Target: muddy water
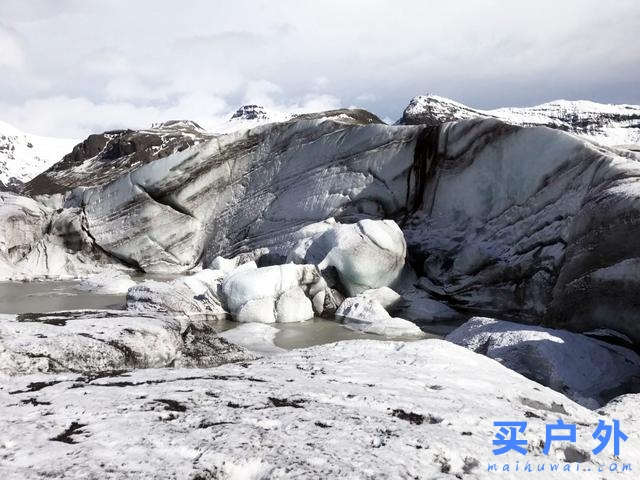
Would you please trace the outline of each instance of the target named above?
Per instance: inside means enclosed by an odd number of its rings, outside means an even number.
[[[291,323],[277,323],[272,325],[279,330],[274,339],[274,344],[287,350],[325,344],[343,340],[364,339],[377,340],[382,341],[391,339],[384,336],[357,332],[346,328],[338,322],[320,318],[315,319],[303,322]],[[216,328],[221,332],[238,326],[238,322],[228,321],[219,321]],[[443,338],[442,334],[426,332],[423,338]],[[415,341],[416,337],[393,337],[393,340]]]
[[[79,282],[69,281],[42,281],[40,282],[0,282],[0,313],[27,313],[82,309],[121,309],[125,308],[126,294],[103,294],[78,290]],[[275,345],[287,349],[301,348],[344,340],[361,339],[388,340],[382,336],[355,332],[344,327],[338,322],[318,318],[305,322],[297,323],[273,324],[279,331],[275,338]],[[441,338],[455,326],[435,325],[429,327],[429,331],[425,333],[425,338]],[[221,321],[216,325],[219,332],[236,327],[238,323],[231,321]],[[397,337],[393,340],[404,340]]]
[[[113,295],[99,294],[78,290],[79,282],[69,281],[39,281],[37,282],[0,282],[0,313],[17,313],[46,312],[79,309],[103,309],[108,308],[119,309],[124,308],[126,295]]]

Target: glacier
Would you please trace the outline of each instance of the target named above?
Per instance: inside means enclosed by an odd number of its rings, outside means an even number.
[[[251,123],[229,133],[211,133],[188,121],[166,122],[141,131],[106,132],[86,140],[61,161],[16,192],[0,192],[0,279],[6,281],[79,280],[78,290],[121,295],[122,308],[0,315],[0,410],[6,420],[0,433],[1,475],[43,479],[109,474],[144,478],[181,475],[191,478],[264,478],[410,476],[491,478],[486,466],[495,419],[528,419],[531,461],[565,462],[593,468],[619,459],[559,441],[547,456],[539,442],[546,424],[561,418],[590,433],[601,419],[621,418],[629,438],[624,454],[639,459],[637,422],[640,328],[637,319],[639,282],[640,157],[631,149],[608,146],[561,129],[478,117],[388,126],[374,115],[356,108],[300,115],[269,123],[257,107],[239,113]],[[357,339],[289,351],[274,344],[278,331],[326,321]],[[446,340],[423,339],[437,330]]]

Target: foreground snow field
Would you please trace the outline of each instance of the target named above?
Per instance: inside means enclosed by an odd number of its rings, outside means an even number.
[[[211,369],[150,369],[102,377],[68,374],[3,378],[1,384],[0,477],[5,478],[126,478],[256,479],[301,478],[335,479],[354,478],[494,478],[502,473],[488,471],[488,464],[533,463],[571,464],[571,469],[592,472],[583,478],[598,478],[598,466],[640,460],[640,429],[619,402],[611,407],[629,438],[622,446],[619,460],[606,450],[596,456],[589,451],[598,444],[590,436],[599,419],[611,422],[608,406],[598,412],[589,411],[556,392],[539,385],[485,357],[443,340],[408,342],[351,341],[298,350],[247,363],[233,364]],[[493,456],[494,421],[526,421],[527,456],[515,453]],[[556,423],[558,419],[577,425],[577,442],[553,442],[548,456],[542,453],[546,423]],[[566,478],[566,473],[550,472],[548,465],[543,478]]]

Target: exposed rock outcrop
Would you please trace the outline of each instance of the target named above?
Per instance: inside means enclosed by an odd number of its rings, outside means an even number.
[[[259,105],[253,104],[248,104],[242,106],[232,115],[230,120],[267,120],[270,118],[269,114],[265,108]]]

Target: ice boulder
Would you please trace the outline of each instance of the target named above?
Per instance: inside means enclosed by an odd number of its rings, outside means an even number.
[[[227,316],[219,296],[219,290],[224,274],[221,270],[213,270],[205,269],[195,274],[181,277],[169,282],[146,281],[129,289],[127,293],[127,309],[140,312],[159,312],[178,313],[188,315],[205,314],[219,318],[223,318]]]
[[[362,292],[361,296],[371,299],[376,300],[383,308],[387,310],[395,306],[402,300],[402,296],[389,287],[379,287],[381,288],[367,290]]]
[[[76,287],[79,290],[102,294],[120,294],[127,293],[130,288],[134,287],[136,283],[130,276],[123,272],[107,270],[101,273],[91,274],[82,279]]]
[[[316,266],[310,265],[301,265],[289,264],[257,268],[247,268],[244,264],[233,271],[224,279],[222,288],[228,309],[237,321],[269,323],[280,322],[297,322],[311,319],[316,314],[321,314],[330,291]]]
[[[217,256],[211,263],[208,267],[214,270],[219,270],[226,274],[229,273],[237,267],[238,265],[237,257],[232,259],[228,259],[221,256]]]
[[[285,352],[285,350],[275,345],[274,340],[279,330],[273,326],[262,323],[250,322],[252,323],[244,323],[220,334],[219,336],[232,344],[241,346],[252,352],[268,355]]]
[[[387,336],[422,336],[422,331],[418,326],[404,319],[391,317],[381,302],[389,301],[391,297],[387,291],[382,292],[378,289],[366,291],[358,296],[345,299],[337,310],[335,315],[337,319],[342,321],[347,328],[365,333],[369,333]]]
[[[348,294],[353,296],[367,290],[391,285],[399,276],[405,264],[406,244],[403,233],[393,220],[375,220],[365,219],[353,224],[323,224],[325,231],[313,237],[300,240],[289,255],[289,260],[319,265],[321,271],[331,266],[337,270],[341,281]]]
[[[585,335],[535,326],[527,326],[511,322],[479,317],[474,317],[446,337],[450,341],[492,358],[532,380],[563,393],[578,403],[591,408],[597,408],[612,398],[630,391],[636,391],[640,386],[640,357],[631,350],[590,338]]]
[[[240,267],[247,268],[256,268],[259,266],[269,266],[272,264],[278,264],[285,263],[283,257],[281,262],[265,264],[264,263],[272,257],[268,248],[261,248],[246,252],[231,258],[227,258],[220,256],[215,257],[206,268],[223,271],[225,275]]]

